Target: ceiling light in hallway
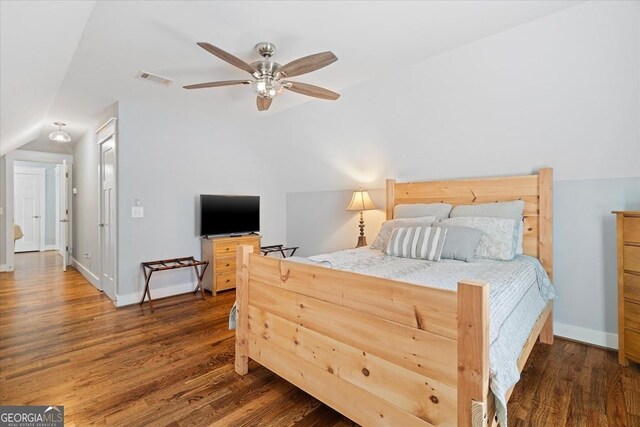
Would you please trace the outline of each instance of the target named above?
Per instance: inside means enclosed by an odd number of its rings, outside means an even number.
[[[71,137],[69,133],[66,132],[61,129],[64,126],[66,126],[66,124],[61,122],[55,122],[54,125],[58,126],[59,130],[51,132],[49,135],[49,139],[52,141],[60,143],[67,143],[71,141]]]

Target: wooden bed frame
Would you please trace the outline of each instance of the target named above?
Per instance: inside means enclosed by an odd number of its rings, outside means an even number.
[[[361,425],[422,426],[480,426],[495,425],[495,401],[489,390],[489,284],[469,280],[459,281],[457,291],[437,289],[252,254],[252,246],[242,246],[237,254],[237,319],[235,371],[241,375],[247,374],[249,357]],[[392,219],[395,204],[442,202],[458,205],[520,199],[525,201],[524,249],[526,254],[538,257],[550,277],[552,272],[552,169],[544,168],[536,175],[483,179],[404,183],[387,180],[387,218]],[[552,306],[550,302],[541,315],[521,353],[518,365],[522,369],[537,339],[546,344],[553,343]]]

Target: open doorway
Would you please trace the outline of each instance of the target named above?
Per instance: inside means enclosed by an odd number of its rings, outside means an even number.
[[[14,213],[14,238],[15,242],[14,253],[54,251],[60,252],[61,236],[59,224],[61,216],[60,183],[60,173],[62,165],[50,163],[14,161],[14,195],[13,199]]]
[[[3,268],[7,271],[14,271],[16,266],[25,264],[16,262],[16,258],[30,254],[29,259],[33,260],[36,253],[47,253],[47,260],[52,257],[59,258],[60,262],[56,262],[65,272],[69,262],[69,243],[71,239],[71,229],[69,225],[71,217],[71,210],[68,202],[71,192],[69,184],[70,165],[74,158],[70,155],[20,150],[16,150],[6,156],[5,173],[3,178],[6,197],[6,214],[3,226],[7,235],[5,251],[7,263]]]

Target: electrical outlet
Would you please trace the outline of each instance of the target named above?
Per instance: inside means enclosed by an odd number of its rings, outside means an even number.
[[[144,217],[144,208],[141,206],[133,206],[131,212],[131,217],[134,218],[140,218]]]

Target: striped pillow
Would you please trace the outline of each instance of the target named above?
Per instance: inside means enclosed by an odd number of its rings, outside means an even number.
[[[447,233],[447,229],[442,227],[429,227],[417,226],[415,227],[401,227],[395,228],[385,250],[385,254],[400,257],[422,259],[433,261],[440,261],[445,239]]]

